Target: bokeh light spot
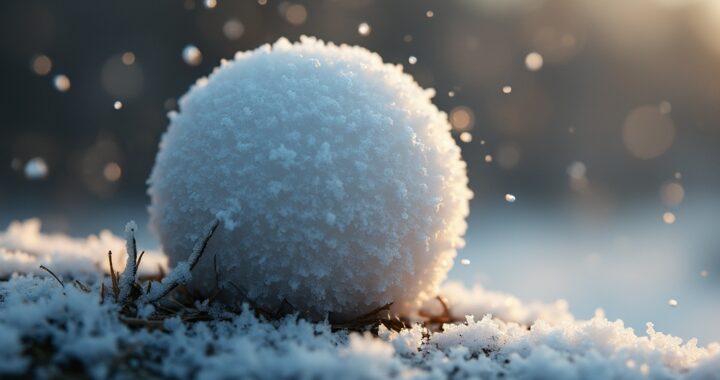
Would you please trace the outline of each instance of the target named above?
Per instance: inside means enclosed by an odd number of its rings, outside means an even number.
[[[586,167],[584,163],[579,161],[575,161],[568,166],[567,171],[568,175],[572,178],[577,179],[584,178],[586,175],[586,171],[587,171]]]
[[[195,66],[199,65],[202,61],[202,54],[200,50],[196,46],[192,45],[186,45],[182,52],[182,56],[185,63],[191,66]]]
[[[52,62],[50,58],[45,55],[37,55],[32,59],[31,64],[31,69],[35,74],[43,76],[49,74],[52,68]]]
[[[675,223],[676,219],[676,217],[674,213],[670,212],[665,212],[662,217],[664,223],[669,224],[671,224]]]
[[[541,69],[543,65],[543,56],[536,52],[530,52],[525,58],[525,65],[528,70],[533,71],[537,71]]]
[[[291,4],[286,7],[285,16],[286,19],[290,24],[298,26],[304,24],[307,18],[307,10],[303,5],[299,4]]]
[[[451,110],[450,116],[450,120],[453,127],[456,131],[464,131],[468,130],[472,128],[474,124],[474,114],[472,110],[467,107],[463,106],[459,106]]]
[[[59,91],[62,92],[66,92],[70,89],[71,85],[71,83],[69,79],[66,75],[60,74],[61,75],[56,75],[53,80],[54,87]]]
[[[24,170],[25,175],[27,179],[33,180],[37,180],[42,179],[46,177],[48,173],[48,168],[47,164],[43,158],[39,157],[36,157],[29,160],[26,164]]]
[[[110,162],[105,165],[103,171],[103,175],[105,179],[111,182],[115,182],[119,180],[122,174],[121,166],[115,162]]]
[[[358,25],[358,33],[362,36],[367,36],[370,34],[371,30],[371,28],[368,23],[364,22]]]
[[[632,110],[626,118],[622,136],[624,144],[629,153],[638,158],[643,159],[651,159],[659,156],[667,151],[673,144],[675,133],[675,128],[673,122],[666,116],[662,114],[657,106],[642,106]]]
[[[236,40],[242,37],[244,33],[245,29],[243,24],[236,18],[231,18],[226,21],[223,25],[223,33],[225,37],[231,40]]]
[[[676,182],[667,182],[661,186],[660,192],[660,196],[663,204],[667,206],[677,206],[683,201],[685,192],[683,187],[680,183]]]
[[[133,52],[126,52],[122,55],[121,59],[123,64],[127,65],[131,65],[135,63],[136,58]]]

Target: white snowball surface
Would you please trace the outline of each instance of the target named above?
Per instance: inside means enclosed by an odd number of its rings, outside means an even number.
[[[222,221],[193,274],[192,289],[206,295],[213,293],[217,282],[223,290],[220,298],[227,303],[243,302],[243,294],[259,305],[275,310],[285,299],[299,310],[322,318],[325,314],[353,317],[392,301],[397,312],[411,311],[436,292],[463,241],[471,192],[467,185],[466,165],[451,134],[447,116],[430,102],[435,91],[423,89],[398,65],[384,64],[380,56],[360,47],[338,46],[303,36],[297,44],[284,39],[238,55],[198,82],[179,100],[180,111],[170,113],[170,127],[163,137],[149,184],[151,223],[173,265],[186,258],[208,222],[217,217]],[[212,269],[215,258],[219,271]]]

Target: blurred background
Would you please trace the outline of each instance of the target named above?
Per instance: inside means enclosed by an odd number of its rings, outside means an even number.
[[[645,322],[654,321],[658,330],[706,342],[720,338],[720,188],[720,0],[517,0],[387,1],[169,0],[120,2],[15,0],[0,2],[0,71],[5,79],[0,90],[0,223],[41,216],[46,231],[82,236],[107,228],[119,234],[128,219],[147,225],[146,184],[160,137],[167,125],[166,114],[196,79],[209,73],[222,59],[285,36],[295,41],[303,33],[333,42],[361,45],[379,53],[387,62],[402,64],[422,86],[436,89],[435,104],[448,113],[467,164],[474,194],[466,248],[461,251],[449,278],[516,294],[523,299],[567,299],[576,317],[589,318],[597,308],[643,332]],[[149,248],[158,244],[146,230],[139,243]]]

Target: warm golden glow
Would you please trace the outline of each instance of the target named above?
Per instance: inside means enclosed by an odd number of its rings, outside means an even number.
[[[34,73],[42,76],[47,75],[51,71],[52,67],[52,62],[50,58],[44,55],[39,55],[34,57],[31,63],[31,67]]]
[[[103,170],[103,174],[106,180],[111,182],[115,182],[119,180],[122,174],[121,168],[118,164],[114,162],[109,162],[111,163],[106,164]]]
[[[526,56],[525,61],[526,68],[531,71],[537,71],[541,69],[543,65],[543,60],[544,62],[542,55],[536,52],[531,52]]]
[[[307,16],[307,10],[303,5],[299,4],[294,4],[287,6],[285,16],[288,22],[294,25],[301,25],[306,22]]]
[[[470,108],[463,106],[458,106],[451,111],[450,117],[450,121],[454,129],[458,131],[463,131],[468,130],[472,128],[474,124],[474,114]]]
[[[662,218],[665,224],[671,224],[675,223],[676,219],[676,216],[671,212],[665,212]]]
[[[135,57],[134,53],[130,52],[127,52],[122,55],[121,59],[124,65],[130,65],[134,64],[136,58]]]
[[[71,83],[69,79],[66,75],[61,74],[55,76],[53,82],[56,89],[61,92],[66,92],[70,89],[71,85]]]

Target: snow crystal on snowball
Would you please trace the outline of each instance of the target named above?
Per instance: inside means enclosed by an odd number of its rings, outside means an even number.
[[[216,217],[221,223],[193,274],[192,288],[207,296],[213,292],[217,281],[213,263],[216,256],[223,301],[231,304],[242,301],[242,292],[260,305],[273,309],[286,299],[299,310],[321,317],[329,312],[353,316],[393,301],[397,312],[417,308],[443,281],[463,240],[471,192],[467,186],[466,165],[451,135],[447,115],[432,104],[433,90],[424,90],[398,65],[383,64],[380,56],[360,47],[340,46],[303,36],[297,44],[284,39],[252,51],[238,53],[180,99],[180,111],[169,114],[171,124],[163,138],[149,182],[151,223],[173,265],[186,259],[206,224]]]

